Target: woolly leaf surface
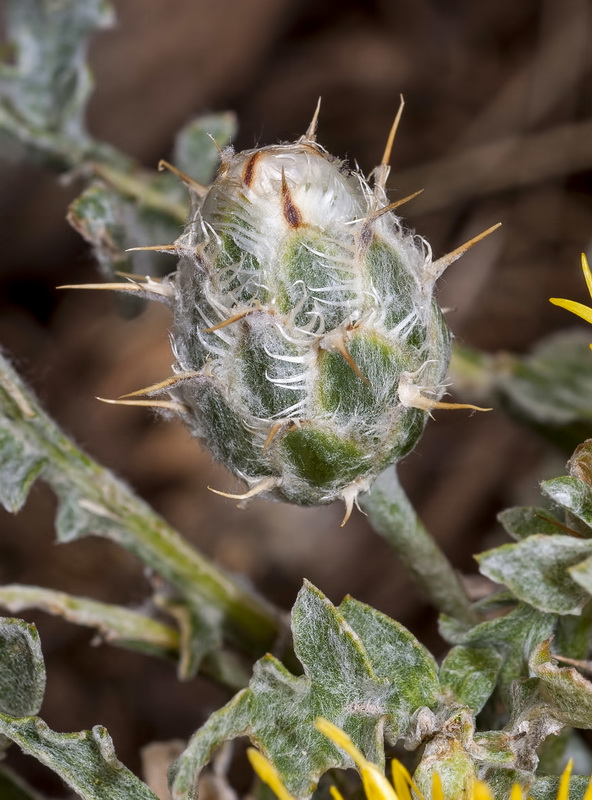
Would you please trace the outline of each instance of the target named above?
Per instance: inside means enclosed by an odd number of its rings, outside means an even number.
[[[373,608],[348,596],[337,609],[361,639],[368,655],[373,669],[377,675],[391,683],[394,691],[389,704],[395,723],[393,732],[389,729],[387,733],[396,739],[406,727],[412,714],[420,707],[434,707],[441,699],[436,663],[432,655],[404,626]]]
[[[513,507],[499,513],[497,517],[499,521],[510,536],[519,541],[535,534],[555,535],[561,532],[559,522],[549,510],[541,507]]]
[[[274,764],[288,790],[298,797],[309,797],[324,772],[333,767],[348,768],[354,765],[349,758],[316,729],[313,722],[322,715],[345,731],[367,758],[378,764],[384,764],[384,727],[393,742],[405,735],[413,716],[421,707],[438,705],[440,698],[435,662],[407,630],[383,615],[349,598],[338,609],[314,586],[306,582],[299,594],[292,612],[292,627],[295,651],[304,669],[304,675],[295,676],[270,654],[256,663],[249,689],[238,694],[225,708],[214,714],[194,736],[172,771],[171,785],[174,800],[188,800],[202,768],[225,739],[247,734]]]
[[[97,725],[90,731],[63,734],[52,731],[45,722],[37,717],[17,718],[0,713],[0,732],[19,746],[23,752],[34,757],[53,771],[84,800],[157,800],[156,795],[117,759],[112,741],[106,729]]]
[[[509,707],[511,695],[511,684],[518,678],[527,677],[529,673],[529,660],[534,648],[554,632],[557,621],[557,615],[542,612],[525,603],[520,603],[516,608],[497,618],[469,627],[445,615],[440,617],[440,631],[443,637],[452,644],[476,647],[493,648],[502,655],[503,659],[497,684],[505,703]]]
[[[567,571],[569,567],[579,563],[592,554],[592,541],[577,539],[571,536],[534,534],[516,544],[508,544],[480,554],[477,559],[481,573],[495,582],[506,584],[517,597],[541,611],[562,614],[579,614],[589,598],[589,594],[571,578]]]
[[[202,115],[190,121],[176,135],[173,153],[173,163],[176,167],[199,183],[206,185],[212,180],[219,161],[219,148],[223,148],[229,144],[237,131],[237,122],[236,115],[232,112],[219,113]]]
[[[583,677],[574,667],[560,667],[553,658],[550,649],[551,638],[539,644],[531,656],[530,663],[531,668],[540,681],[540,690],[543,697],[550,707],[554,716],[565,724],[584,729],[592,729],[592,682]]]
[[[0,128],[63,167],[72,166],[95,146],[85,130],[83,112],[93,84],[85,62],[90,33],[113,23],[113,15],[109,4],[103,0],[86,0],[82,3],[72,0],[56,3],[51,0],[10,0],[7,4],[7,19],[8,37],[14,57],[14,64],[2,64],[0,71],[2,82],[0,89]]]
[[[472,710],[474,714],[478,714],[494,690],[501,666],[502,658],[501,654],[490,648],[481,648],[458,645],[449,651],[441,666],[439,676],[443,693],[449,702],[467,706]]]
[[[35,626],[18,619],[0,618],[0,713],[21,717],[36,714],[41,706],[45,690],[45,667],[38,634]]]
[[[541,487],[545,494],[588,526],[592,528],[592,487],[576,477],[564,476],[542,482]]]
[[[534,800],[557,800],[561,777],[546,776],[544,777],[537,777],[529,790],[529,796]],[[582,775],[572,775],[569,782],[568,800],[583,800],[590,781],[589,777]]]
[[[164,244],[173,242],[178,236],[179,217],[185,215],[183,190],[178,181],[170,176],[158,176],[154,173],[158,186],[151,187],[151,192],[157,196],[153,198],[153,205],[134,198],[100,180],[95,180],[70,204],[67,217],[70,224],[91,246],[103,275],[107,281],[125,281],[118,273],[135,274],[141,276],[161,277],[175,269],[170,255],[148,251],[126,252],[128,248],[153,244]],[[138,297],[119,298],[137,302]]]

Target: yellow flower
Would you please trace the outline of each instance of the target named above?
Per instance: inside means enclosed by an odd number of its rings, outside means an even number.
[[[550,302],[558,306],[562,307],[579,316],[592,325],[592,308],[581,303],[565,299],[557,298],[550,298]],[[590,296],[592,297],[592,274],[585,254],[581,254],[582,269]],[[592,350],[592,343],[590,346]]]
[[[435,773],[433,779],[431,797],[426,799],[406,768],[396,759],[392,761],[392,770],[393,784],[389,782],[382,770],[375,764],[367,760],[353,743],[349,736],[336,726],[325,719],[319,718],[316,722],[317,729],[330,739],[350,756],[360,771],[367,800],[444,800],[445,796],[439,775]],[[279,800],[296,800],[285,787],[277,770],[260,752],[253,748],[248,748],[247,754],[252,767],[259,779],[270,787]],[[494,800],[489,787],[481,781],[474,781],[468,794],[458,800]],[[568,800],[570,779],[573,763],[570,759],[561,777],[556,800]],[[523,800],[523,791],[517,783],[511,789],[510,800]],[[333,800],[345,800],[336,787],[331,786],[330,791]],[[592,800],[592,778],[582,799]]]

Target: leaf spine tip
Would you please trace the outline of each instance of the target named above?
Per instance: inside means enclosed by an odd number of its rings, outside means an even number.
[[[438,278],[448,267],[463,255],[472,247],[498,229],[503,224],[499,222],[479,234],[453,250],[449,253],[432,263],[429,272],[434,279]]]
[[[207,489],[213,493],[230,499],[243,500],[247,500],[264,493],[280,485],[282,480],[279,478],[270,476],[262,479],[248,490],[248,491],[242,494],[227,493],[207,486]]]
[[[190,176],[183,172],[179,169],[162,158],[158,163],[158,171],[162,171],[167,170],[176,176],[199,196],[202,197],[208,193],[209,187],[203,185],[196,181]],[[211,136],[219,151],[220,153],[220,148]]]

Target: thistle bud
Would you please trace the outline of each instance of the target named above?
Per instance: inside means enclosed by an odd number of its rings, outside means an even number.
[[[420,437],[430,409],[439,405],[450,354],[450,335],[434,296],[435,279],[463,248],[434,263],[427,242],[405,230],[386,199],[384,186],[388,173],[388,149],[371,185],[364,176],[328,154],[315,140],[316,119],[305,136],[295,142],[235,153],[230,147],[222,151],[218,174],[209,191],[193,185],[194,207],[188,227],[174,247],[180,257],[177,272],[158,287],[144,285],[148,295],[168,296],[174,311],[172,343],[176,360],[173,378],[142,391],[152,396],[166,391],[171,399],[158,405],[180,410],[193,435],[207,444],[212,453],[249,486],[244,495],[228,495],[245,499],[260,493],[301,505],[325,504],[341,497],[346,503],[348,516],[357,494],[366,491],[382,469],[406,456]]]

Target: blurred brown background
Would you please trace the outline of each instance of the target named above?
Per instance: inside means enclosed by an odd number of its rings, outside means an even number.
[[[393,200],[422,187],[425,193],[405,209],[409,225],[428,238],[438,256],[500,220],[504,227],[448,270],[439,293],[456,337],[486,350],[524,351],[544,333],[572,324],[566,313],[547,303],[552,294],[586,301],[578,254],[588,247],[592,231],[592,47],[592,5],[586,0],[316,0],[114,0],[119,24],[94,38],[91,55],[97,86],[89,110],[90,131],[152,167],[169,154],[175,130],[199,112],[235,109],[239,118],[237,149],[295,138],[306,129],[319,95],[323,97],[318,139],[329,151],[369,171],[379,159],[402,92],[407,100],[389,183]],[[301,509],[256,500],[246,512],[207,491],[206,484],[225,489],[236,485],[178,425],[155,421],[146,411],[101,405],[94,396],[114,397],[167,376],[170,368],[167,311],[157,306],[131,322],[120,318],[113,298],[99,293],[57,293],[56,284],[95,281],[98,274],[86,247],[64,220],[67,205],[81,187],[59,185],[54,174],[31,165],[1,162],[0,201],[2,264],[0,268],[0,339],[53,415],[93,456],[119,473],[195,544],[225,568],[245,575],[268,597],[288,609],[305,576],[337,602],[348,592],[398,618],[437,649],[434,618],[386,548],[357,512],[344,530],[339,528],[343,508]],[[459,569],[473,571],[472,554],[496,541],[495,512],[511,503],[536,501],[538,478],[562,472],[561,459],[499,413],[439,412],[401,473],[424,519]],[[40,614],[30,616],[40,627],[48,664],[48,693],[42,715],[58,730],[77,730],[101,722],[112,732],[120,758],[137,770],[139,747],[155,739],[188,736],[225,695],[200,680],[179,686],[171,666],[110,648],[90,649],[91,634]],[[53,496],[39,484],[22,514],[2,516],[0,579],[47,586],[134,606],[141,604],[148,588],[141,569],[130,556],[104,541],[86,540],[58,547],[53,544]],[[61,787],[27,762],[26,770],[59,794]]]

